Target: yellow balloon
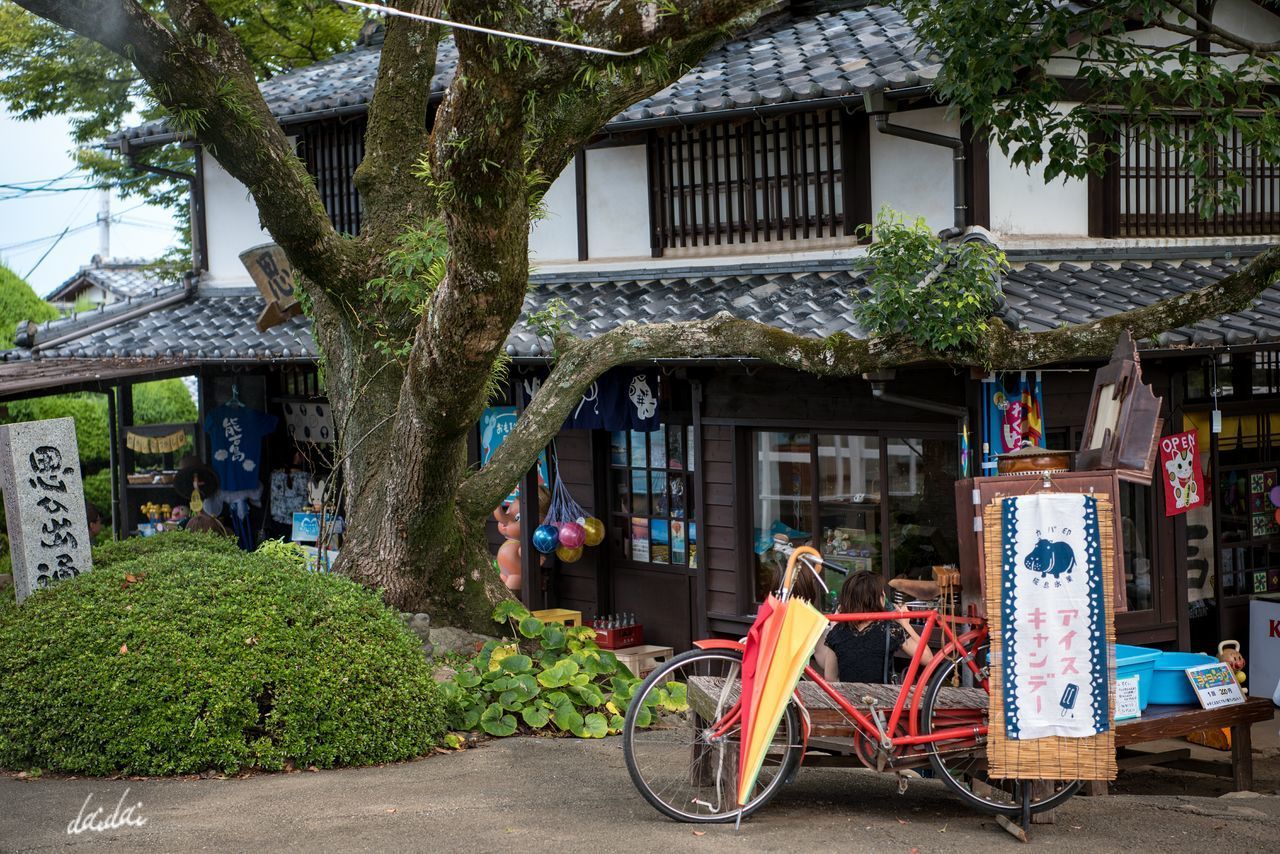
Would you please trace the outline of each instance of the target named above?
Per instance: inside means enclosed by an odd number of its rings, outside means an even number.
[[[558,558],[565,563],[573,563],[580,559],[583,553],[582,547],[578,547],[570,549],[563,546],[558,546],[555,552]]]
[[[588,517],[581,523],[585,533],[585,544],[588,546],[595,546],[600,544],[603,540],[605,536],[605,528],[603,522],[599,519],[595,517]]]

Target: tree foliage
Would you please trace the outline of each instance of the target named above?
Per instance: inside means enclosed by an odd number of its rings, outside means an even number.
[[[985,332],[1000,295],[999,277],[1007,268],[1003,252],[985,241],[943,242],[930,230],[922,217],[911,219],[887,208],[881,211],[874,228],[864,226],[864,233],[873,232],[875,238],[861,267],[866,270],[866,286],[860,291],[856,317],[870,335],[907,335],[921,347],[941,353],[960,351],[974,347]]]
[[[1120,153],[1119,130],[1127,123],[1142,141],[1157,143],[1183,163],[1194,179],[1194,195],[1202,215],[1238,208],[1245,179],[1233,147],[1257,148],[1269,163],[1280,162],[1280,104],[1272,88],[1280,81],[1280,41],[1260,41],[1250,29],[1229,28],[1202,13],[1213,6],[1191,0],[1099,0],[1087,3],[1063,3],[1058,0],[900,0],[899,4],[924,41],[945,58],[934,87],[943,100],[978,127],[989,127],[1005,153],[1023,167],[1042,166],[1047,180],[1098,174]],[[1265,0],[1257,5],[1275,13],[1278,4]],[[1176,127],[1170,120],[1176,115],[1185,120]]]
[[[102,140],[128,124],[165,115],[151,87],[129,59],[5,0],[0,0],[0,98],[18,118],[33,120],[53,115],[68,117],[79,163],[96,180],[118,189],[124,197],[136,196],[172,208],[185,232],[187,225],[187,183],[135,170],[125,160],[99,148]],[[248,61],[259,80],[318,61],[353,46],[362,20],[360,13],[329,0],[213,0],[212,10],[243,44]],[[191,150],[174,146],[143,149],[135,154],[140,162],[177,171],[192,171]],[[141,5],[164,21],[168,16],[164,2],[146,0]]]

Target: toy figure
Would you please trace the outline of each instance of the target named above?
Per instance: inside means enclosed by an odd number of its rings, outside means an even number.
[[[496,508],[493,513],[499,533],[507,539],[499,549],[497,556],[499,572],[505,586],[510,590],[519,591],[522,585],[521,526],[521,500],[518,498],[509,504]],[[539,487],[539,503],[540,515],[545,515],[550,502],[550,495],[545,488]]]
[[[1235,640],[1225,640],[1219,643],[1217,657],[1219,661],[1225,663],[1232,672],[1235,678],[1240,685],[1242,694],[1248,693],[1244,685],[1246,678],[1245,666],[1246,662],[1240,650],[1240,642]]]

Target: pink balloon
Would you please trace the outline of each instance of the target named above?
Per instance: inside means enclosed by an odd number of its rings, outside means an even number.
[[[560,544],[569,549],[581,548],[585,540],[585,531],[583,527],[576,522],[571,521],[561,524],[559,531],[559,540]]]
[[[1275,506],[1280,507],[1280,486],[1275,486],[1270,490],[1269,495],[1270,500],[1274,507]]]

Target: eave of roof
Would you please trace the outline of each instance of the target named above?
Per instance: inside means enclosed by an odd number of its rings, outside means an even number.
[[[885,6],[868,5],[802,18],[783,19],[718,47],[671,85],[628,108],[605,125],[604,132],[629,131],[696,120],[839,105],[858,105],[863,93],[892,91],[920,93],[936,76],[940,64],[918,40],[898,11]],[[368,45],[262,82],[262,92],[274,115],[285,125],[366,112],[376,78],[380,46]],[[107,145],[125,150],[170,142],[183,138],[160,120],[125,130],[109,138]],[[431,84],[433,99],[442,97],[456,70],[457,55],[450,38],[440,42],[436,72]]]

